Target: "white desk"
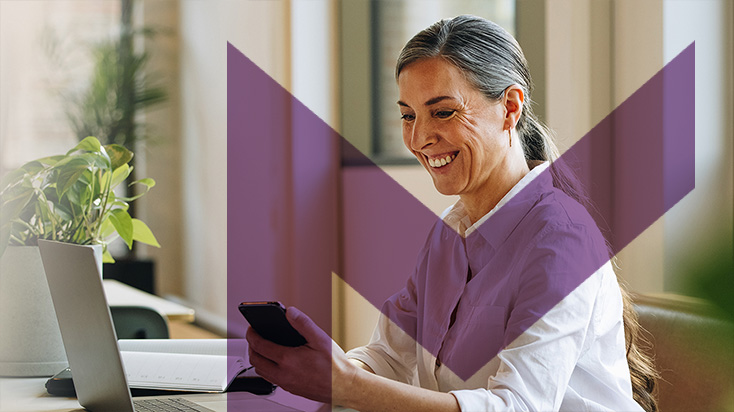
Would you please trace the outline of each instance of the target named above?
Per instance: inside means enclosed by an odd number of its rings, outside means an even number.
[[[169,321],[176,321],[193,322],[195,317],[195,310],[142,291],[115,280],[105,279],[103,282],[107,299],[110,306],[127,306],[131,305],[136,306],[146,306],[154,308],[166,316]]]
[[[53,412],[84,411],[75,398],[56,397],[46,394],[44,384],[48,378],[0,378],[0,412]],[[227,412],[228,398],[230,410],[246,410],[238,408],[237,402],[246,402],[254,398],[268,399],[293,408],[307,412],[322,412],[331,411],[331,407],[290,394],[278,388],[272,395],[255,395],[245,392],[236,392],[225,394],[182,395],[182,396],[217,412]]]

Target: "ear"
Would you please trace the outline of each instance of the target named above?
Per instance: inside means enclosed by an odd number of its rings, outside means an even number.
[[[503,98],[502,102],[505,108],[505,121],[503,127],[506,130],[514,128],[518,122],[522,113],[524,100],[524,93],[522,88],[517,84],[513,84],[506,89]]]

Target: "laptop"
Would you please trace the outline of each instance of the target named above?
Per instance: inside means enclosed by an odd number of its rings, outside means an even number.
[[[92,246],[85,246],[49,241],[39,240],[39,247],[69,364],[74,376],[74,384],[80,405],[93,412],[135,412],[171,410],[176,411],[211,411],[213,410],[182,397],[170,398],[132,399],[123,365],[109,308],[107,304],[98,263]],[[297,411],[284,405],[251,395],[253,397],[237,404],[238,410],[263,411]],[[218,405],[223,402],[211,402]]]

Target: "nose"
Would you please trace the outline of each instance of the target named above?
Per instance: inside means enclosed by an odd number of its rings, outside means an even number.
[[[431,123],[418,117],[412,122],[412,127],[407,131],[410,135],[408,141],[406,141],[406,145],[413,151],[420,151],[433,144],[437,141],[437,137],[430,126]]]

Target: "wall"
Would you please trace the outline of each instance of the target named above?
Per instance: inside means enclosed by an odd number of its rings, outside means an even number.
[[[658,0],[639,3],[627,0],[607,1],[562,1],[546,2],[546,26],[545,55],[546,97],[545,106],[548,125],[556,132],[561,152],[571,146],[662,67],[662,2]],[[622,277],[630,283],[631,289],[641,292],[660,292],[663,288],[662,217],[617,255]],[[615,160],[611,146],[604,149],[609,156],[597,160],[611,170],[623,166],[623,159]],[[606,197],[609,207],[614,210],[614,198]]]
[[[259,136],[258,147],[268,148],[242,167],[260,162],[266,153],[275,160],[267,165],[274,174],[262,175],[262,182],[272,182],[277,198],[254,197],[239,210],[227,210],[227,190],[240,182],[227,182],[227,68],[226,46],[229,42],[329,124],[335,120],[336,75],[333,55],[335,1],[309,0],[300,2],[280,1],[220,1],[212,3],[185,1],[181,3],[181,63],[184,181],[184,271],[182,279],[186,301],[195,307],[201,322],[222,332],[232,302],[227,303],[227,271],[245,271],[258,267],[267,268],[264,273],[252,274],[273,280],[262,288],[258,299],[277,297],[286,303],[301,307],[328,330],[331,314],[331,302],[309,299],[302,284],[308,277],[306,271],[320,271],[330,281],[330,271],[336,268],[337,247],[335,243],[336,230],[326,227],[336,222],[335,205],[335,186],[322,179],[317,180],[306,158],[298,155],[309,149],[300,132],[298,118],[291,119],[289,113],[296,108],[283,107],[283,122],[293,128],[290,134],[274,136]],[[254,220],[261,209],[271,216],[271,230],[276,243],[262,245],[263,250],[230,251],[230,260],[236,267],[227,267],[227,235],[237,236],[227,217],[228,213],[252,214]],[[309,238],[313,231],[309,224],[316,221],[325,222],[320,229],[325,241],[321,243]],[[325,168],[336,166],[338,146],[332,146],[332,154],[324,153]],[[242,299],[256,300],[253,289],[241,291]],[[328,262],[329,270],[324,270],[313,261]],[[336,173],[326,171],[335,181]],[[245,238],[253,233],[241,233]]]
[[[226,49],[228,41],[232,43],[286,88],[290,87],[288,20],[289,7],[287,1],[218,1],[214,2],[182,1],[180,5],[180,46],[182,142],[181,150],[182,196],[184,202],[182,228],[183,247],[181,256],[184,268],[179,279],[182,284],[185,302],[196,308],[199,321],[221,332],[226,330],[227,240],[227,185],[226,154],[227,125],[226,108],[227,66]]]

